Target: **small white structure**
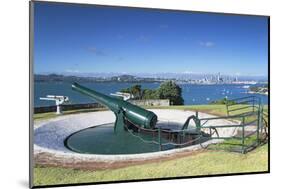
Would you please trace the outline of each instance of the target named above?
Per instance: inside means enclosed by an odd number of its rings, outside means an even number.
[[[126,101],[130,99],[134,98],[134,95],[130,94],[130,93],[116,92],[117,93],[112,93],[109,95],[116,96],[124,98],[122,99]]]
[[[52,95],[48,95],[45,97],[40,97],[40,100],[51,100],[56,102],[57,109],[56,114],[62,114],[62,112],[61,105],[64,104],[64,103],[69,101],[69,98],[66,96],[60,96]]]

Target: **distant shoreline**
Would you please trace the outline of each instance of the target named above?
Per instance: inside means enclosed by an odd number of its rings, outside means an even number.
[[[166,81],[167,80],[159,81],[74,81],[46,81],[34,80],[34,83],[71,83],[75,82],[88,83],[122,83],[133,83],[131,84],[140,83],[156,83],[161,84],[161,83]],[[242,83],[194,83],[179,81],[174,81],[178,84],[181,85],[181,84],[198,85],[209,85],[207,86],[216,85],[235,85],[239,86],[244,85],[250,85],[246,82],[244,83],[240,82]],[[264,82],[258,82],[255,84],[261,84]],[[252,85],[256,85],[254,84],[249,84]]]
[[[123,75],[107,77],[94,77],[68,76],[55,74],[43,75],[35,74],[34,77],[34,81],[37,82],[76,82],[103,83],[160,83],[171,80],[172,81],[176,82],[178,84],[185,84],[208,85],[220,85],[225,84],[248,85],[253,85],[263,83],[267,81],[262,81],[250,79],[245,80],[239,80],[236,78],[224,77],[220,76],[219,79],[212,76],[212,77],[193,78],[189,78],[185,77],[186,78],[172,77],[170,78],[166,77],[142,77],[131,75]]]
[[[268,93],[259,92],[249,91],[246,93],[251,94],[258,94],[268,96]]]

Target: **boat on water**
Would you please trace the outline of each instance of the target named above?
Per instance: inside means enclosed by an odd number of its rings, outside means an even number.
[[[249,85],[245,85],[241,87],[245,89],[247,89],[251,87]]]

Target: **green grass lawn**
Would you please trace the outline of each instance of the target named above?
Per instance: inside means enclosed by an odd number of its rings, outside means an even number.
[[[34,177],[35,185],[43,185],[75,183],[84,182],[82,183],[93,182],[110,181],[123,180],[144,179],[187,176],[202,175],[209,175],[218,174],[254,172],[267,171],[268,169],[268,146],[265,145],[247,154],[243,154],[219,151],[206,151],[190,156],[182,158],[154,163],[132,166],[125,168],[111,170],[93,171],[85,171],[66,168],[36,167],[34,171],[35,177]]]
[[[268,171],[268,145],[266,144],[246,154],[235,153],[231,152],[207,150],[190,156],[159,162],[149,163],[111,170],[88,171],[66,168],[42,167],[36,165],[34,169],[34,183],[36,186],[43,185],[79,183],[110,181],[122,180],[145,179],[158,178],[203,175],[206,175],[249,172]],[[187,110],[197,110],[199,111],[217,115],[226,115],[226,109],[225,105],[199,105],[197,106],[180,106],[158,107],[152,107],[155,108],[163,108]],[[52,113],[46,113],[44,114],[35,114],[33,119],[38,120],[47,119],[57,116]],[[65,114],[72,114],[93,111],[91,110],[83,110],[81,111],[73,111],[65,112]],[[267,112],[267,107],[265,107],[265,108]]]

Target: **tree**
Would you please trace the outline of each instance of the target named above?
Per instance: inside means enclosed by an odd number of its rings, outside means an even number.
[[[136,99],[141,99],[142,95],[142,92],[141,85],[133,85],[133,86],[128,88],[122,89],[119,91],[125,93],[129,93],[133,95],[135,98]]]
[[[257,92],[259,91],[259,87],[257,86],[251,86],[250,89],[250,91]]]
[[[131,92],[134,96],[136,99],[141,99],[142,93],[141,85],[135,85],[131,87]]]
[[[159,98],[162,99],[169,99],[171,105],[181,105],[185,102],[184,101],[182,97],[182,90],[175,82],[171,81],[167,81],[161,84],[159,89],[158,90]]]
[[[146,89],[144,89],[142,95],[142,99],[159,99],[159,97],[158,90]]]
[[[152,99],[169,99],[171,105],[181,105],[185,102],[184,101],[182,97],[182,90],[175,82],[171,81],[167,81],[163,83],[162,83],[159,88],[154,90],[152,89],[143,89],[142,91],[141,85],[133,85],[132,87],[126,88],[121,90],[121,92],[129,93],[134,95],[135,99],[145,99],[143,100]]]

